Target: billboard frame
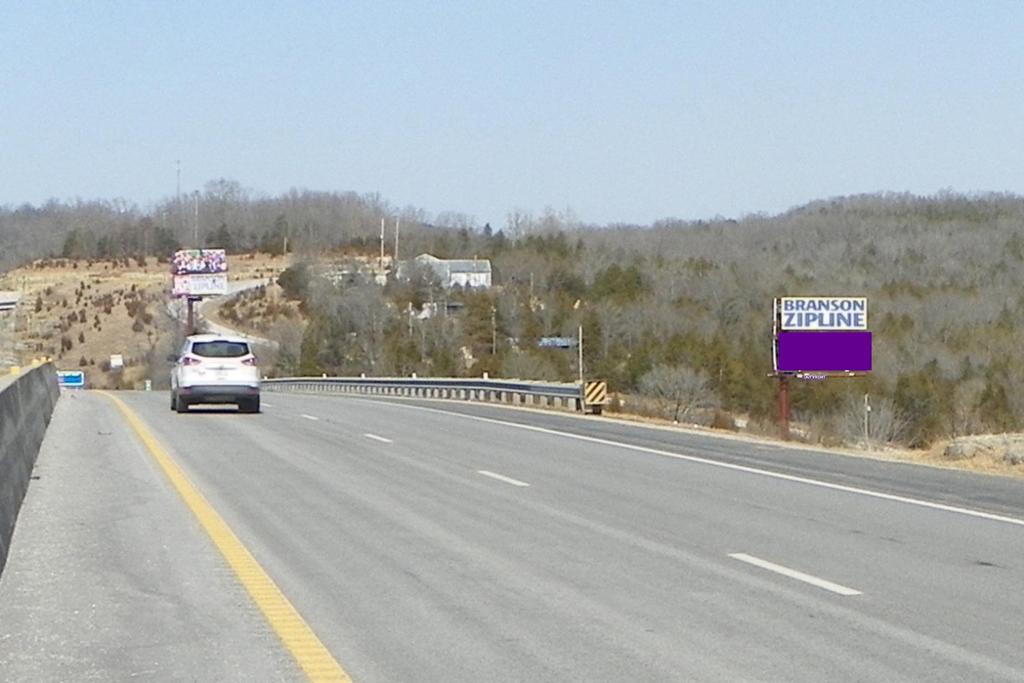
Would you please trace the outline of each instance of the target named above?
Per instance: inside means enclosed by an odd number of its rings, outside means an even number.
[[[780,303],[783,298],[800,298],[798,297],[773,297],[772,358],[772,366],[773,370],[768,377],[791,377],[799,379],[816,380],[838,377],[844,378],[867,376],[871,371],[855,370],[813,370],[809,369],[794,371],[780,371],[778,367],[778,341],[780,333],[794,332],[794,330],[783,330],[781,323],[781,310]],[[866,301],[867,297],[835,297],[839,298],[862,298]],[[807,332],[816,332],[808,329]],[[809,298],[820,298],[818,297],[805,297]]]
[[[171,293],[174,298],[184,298],[187,303],[186,334],[191,335],[196,332],[195,303],[201,301],[206,296],[222,296],[228,293],[227,286],[224,292],[208,293],[183,292],[175,295],[175,279],[180,278],[189,278],[193,276],[223,276],[226,286],[228,281],[228,274],[229,270],[226,249],[218,248],[208,249],[196,248],[192,249],[177,249],[170,258],[170,269],[172,278]]]
[[[789,385],[791,379],[812,380],[824,380],[837,377],[848,378],[867,376],[870,371],[815,371],[811,370],[793,371],[782,371],[778,370],[779,334],[795,330],[782,330],[782,317],[781,303],[783,298],[801,298],[799,297],[778,297],[773,297],[772,358],[773,372],[768,375],[778,379],[778,389],[777,396],[779,425],[781,438],[785,441],[790,441],[790,410]],[[867,297],[834,297],[862,299],[865,301],[865,327],[867,318]],[[829,330],[806,330],[808,334],[827,333]],[[827,297],[804,297],[808,298],[829,298]]]

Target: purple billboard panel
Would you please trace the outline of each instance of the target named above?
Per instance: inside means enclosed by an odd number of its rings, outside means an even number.
[[[872,333],[868,331],[831,331],[789,332],[781,331],[778,333],[776,367],[777,372],[870,372],[872,363]]]

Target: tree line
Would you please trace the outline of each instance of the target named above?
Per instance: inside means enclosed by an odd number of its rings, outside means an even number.
[[[1024,359],[1019,357],[1024,299],[1024,198],[1002,194],[876,194],[819,200],[780,214],[692,221],[668,219],[649,225],[584,225],[570,211],[510,212],[503,226],[479,225],[470,217],[454,213],[430,216],[417,209],[393,207],[378,196],[297,191],[274,197],[255,196],[229,181],[214,181],[188,203],[171,198],[146,211],[107,201],[0,209],[0,245],[4,266],[42,255],[97,257],[104,251],[159,254],[194,241],[235,251],[293,252],[298,264],[281,283],[301,303],[309,322],[300,337],[292,331],[277,360],[283,373],[480,375],[572,380],[577,371],[574,351],[538,347],[540,337],[574,336],[583,325],[587,376],[606,378],[617,392],[663,398],[668,416],[711,421],[716,411],[770,423],[775,412],[775,384],[770,379],[771,300],[780,295],[856,295],[869,297],[869,325],[874,334],[874,370],[869,377],[800,383],[791,391],[796,417],[824,438],[850,438],[866,393],[880,418],[873,437],[922,447],[944,436],[1024,428]],[[382,287],[358,278],[337,286],[316,275],[315,263],[326,254],[375,254],[381,218],[388,226],[388,252],[395,220],[401,220],[402,258],[425,252],[444,258],[490,258],[496,287],[483,291],[448,291],[426,271]]]

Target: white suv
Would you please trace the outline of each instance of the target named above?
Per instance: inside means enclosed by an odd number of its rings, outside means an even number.
[[[258,413],[260,409],[260,377],[256,359],[252,352],[249,342],[242,338],[220,335],[200,334],[188,337],[176,359],[171,375],[171,409],[180,413],[187,412],[190,405],[204,403],[237,403],[240,412]]]

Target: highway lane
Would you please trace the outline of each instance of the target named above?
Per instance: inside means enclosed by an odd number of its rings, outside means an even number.
[[[298,410],[319,415],[325,421],[386,433],[400,423],[405,433],[409,428],[408,414],[420,412],[426,422],[412,437],[412,444],[428,453],[442,453],[454,434],[470,444],[469,451],[489,471],[502,472],[552,492],[548,505],[538,511],[545,517],[566,519],[570,525],[611,537],[636,549],[695,562],[693,557],[677,558],[679,549],[695,550],[703,560],[707,548],[712,560],[724,545],[763,549],[762,558],[789,558],[796,567],[817,567],[822,575],[837,577],[851,574],[868,587],[870,615],[886,621],[869,625],[886,633],[888,624],[909,624],[911,632],[888,634],[909,648],[929,642],[918,637],[926,633],[956,642],[975,642],[982,652],[1001,640],[1000,651],[1011,660],[1019,659],[1016,633],[1021,604],[1015,586],[1021,577],[1022,529],[943,512],[812,487],[801,483],[768,481],[749,474],[696,466],[603,445],[566,440],[554,451],[550,434],[508,428],[497,444],[493,424],[461,419],[399,403],[399,413],[373,410],[373,402],[361,401],[371,412],[350,409],[357,400],[331,404],[332,399],[274,396],[275,409]],[[454,467],[465,466],[462,456],[440,455]],[[629,566],[633,557],[623,557],[616,570]],[[1006,482],[983,476],[976,484]],[[935,471],[917,467],[910,471],[931,474]],[[941,642],[931,642],[927,647],[942,650]]]
[[[769,469],[774,472],[812,478],[841,485],[865,488],[898,496],[920,497],[931,501],[1024,518],[1024,480],[854,455],[799,445],[740,437],[736,438],[695,430],[678,429],[636,424],[610,418],[537,410],[511,410],[485,403],[399,399],[407,404],[461,414],[557,430],[593,438],[627,442],[642,447],[688,453],[738,465]],[[366,400],[396,400],[362,397]]]
[[[123,394],[277,583],[328,648],[356,681],[653,680],[1011,680],[1024,678],[1024,661],[1019,648],[1024,526],[940,510],[644,452],[611,443],[639,438],[608,423],[590,422],[606,444],[453,414],[459,406],[267,393],[265,414],[249,416],[219,410],[178,416],[167,410],[166,394]],[[511,423],[529,420],[551,430],[586,430],[588,423],[489,408],[486,414]],[[86,415],[117,416],[101,396],[87,396],[76,407]],[[681,452],[689,450],[660,433],[644,437]],[[783,467],[793,468],[809,455],[782,453]],[[904,481],[889,484],[920,492],[920,484]]]

